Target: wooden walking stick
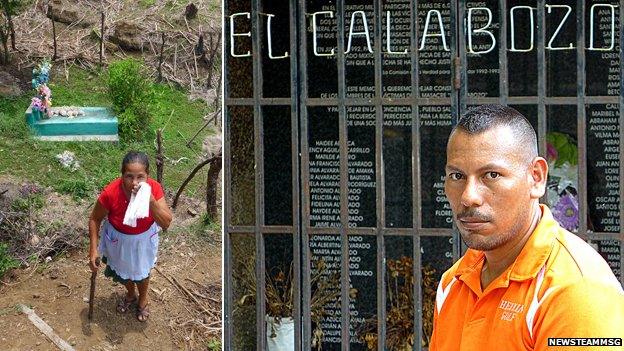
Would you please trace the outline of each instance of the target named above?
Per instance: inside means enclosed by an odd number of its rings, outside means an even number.
[[[90,293],[89,304],[88,319],[90,320],[92,319],[93,309],[93,305],[95,290],[95,284],[97,275],[97,271],[93,271],[91,275]],[[95,262],[96,266],[100,267],[100,259],[101,258],[97,257]]]

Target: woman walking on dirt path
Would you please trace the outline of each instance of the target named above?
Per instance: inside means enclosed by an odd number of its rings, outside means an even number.
[[[147,155],[141,152],[131,151],[126,154],[122,162],[121,177],[114,180],[105,187],[98,198],[89,219],[90,249],[89,254],[91,272],[97,272],[98,268],[96,261],[99,251],[102,256],[102,262],[107,264],[104,274],[127,288],[127,294],[118,302],[117,311],[123,313],[129,310],[131,305],[137,304],[136,318],[143,323],[149,318],[148,297],[149,274],[156,261],[160,230],[169,228],[172,218],[172,213],[164,199],[164,193],[160,184],[149,177],[149,161]],[[98,246],[98,238],[103,220],[104,224],[101,230],[101,239]],[[136,291],[138,287],[138,298]]]

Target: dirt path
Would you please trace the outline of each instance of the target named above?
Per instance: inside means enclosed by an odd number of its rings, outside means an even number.
[[[68,196],[59,194],[45,188],[42,192],[44,207],[32,214],[34,220],[49,222],[59,221],[66,225],[68,236],[77,237],[77,248],[64,252],[47,263],[31,263],[31,267],[14,270],[6,283],[0,282],[0,351],[59,350],[16,307],[17,303],[29,306],[63,339],[79,350],[137,350],[146,348],[150,350],[220,350],[221,280],[221,235],[219,229],[199,226],[199,218],[188,214],[202,211],[196,201],[183,196],[174,214],[174,220],[168,232],[161,233],[157,266],[160,272],[175,279],[194,295],[196,300],[211,313],[206,313],[177,287],[155,269],[151,274],[149,298],[151,315],[147,324],[136,320],[134,309],[123,315],[116,312],[116,305],[126,289],[103,276],[103,266],[97,277],[93,319],[89,324],[87,316],[91,272],[87,265],[87,220],[91,204],[86,201],[75,202]],[[0,202],[0,210],[9,208],[20,195],[24,182],[8,176],[0,176],[0,190],[4,189]],[[12,238],[20,238],[24,233],[12,232]],[[17,242],[28,243],[28,239]]]
[[[206,326],[210,321],[206,314],[201,313],[199,307],[188,298],[156,270],[152,271],[149,296],[151,315],[147,323],[137,322],[133,310],[121,315],[115,311],[116,303],[126,289],[104,277],[101,269],[97,279],[93,318],[91,323],[87,320],[90,272],[86,264],[86,250],[66,255],[46,265],[17,272],[19,284],[11,286],[0,286],[0,343],[2,350],[58,350],[25,316],[17,311],[14,305],[21,303],[31,307],[63,339],[70,343],[77,350],[176,350],[180,349],[197,350],[211,350]],[[166,232],[161,238],[161,249],[157,267],[165,274],[176,277],[178,282],[195,293],[197,298],[203,305],[220,314],[221,288],[221,250],[217,232],[211,240],[200,242],[196,239],[188,244],[181,234],[168,239]],[[221,332],[217,330],[211,333],[218,340]]]

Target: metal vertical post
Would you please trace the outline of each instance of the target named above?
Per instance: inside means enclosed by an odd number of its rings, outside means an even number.
[[[578,193],[579,213],[579,222],[578,235],[587,240],[587,203],[587,157],[586,122],[585,94],[586,78],[585,36],[585,0],[577,0],[577,34],[576,38],[577,56],[577,125],[578,155]]]
[[[500,25],[499,36],[499,73],[500,77],[499,82],[499,103],[505,106],[508,105],[509,88],[508,71],[507,44],[507,0],[499,0],[499,21]]]
[[[231,177],[230,128],[229,107],[225,102],[229,95],[229,82],[226,74],[226,70],[229,59],[225,49],[227,46],[226,40],[229,29],[226,25],[226,18],[225,14],[228,13],[228,1],[222,0],[222,44],[221,51],[223,56],[222,63],[222,76],[223,82],[222,86],[223,98],[221,101],[223,108],[222,128],[223,132],[223,156],[222,160],[223,164],[223,204],[222,219],[223,241],[223,278],[224,282],[222,290],[223,302],[223,339],[224,349],[231,349],[232,333],[232,302],[233,298],[232,289],[231,243],[230,238],[229,225],[231,213]]]
[[[382,148],[383,142],[383,136],[382,75],[383,70],[382,41],[381,33],[383,32],[382,26],[383,0],[375,0],[374,5],[374,40],[375,82],[375,114],[376,118],[375,129],[375,154],[376,170],[375,174],[376,184],[376,220],[377,254],[376,267],[377,277],[376,281],[377,285],[377,321],[378,349],[381,350],[385,349],[385,281],[384,277],[385,273],[384,265],[385,259],[385,246],[382,228],[385,228],[385,188],[384,175],[383,152]],[[387,21],[386,26],[391,29],[391,23]]]
[[[412,39],[410,47],[412,68],[411,73],[411,83],[412,87],[411,92],[412,99],[411,108],[411,119],[412,173],[412,250],[413,274],[415,278],[415,282],[420,282],[421,278],[420,261],[420,252],[418,236],[419,229],[421,226],[421,208],[420,201],[421,197],[420,170],[420,129],[419,106],[418,101],[420,97],[419,82],[419,52],[418,47],[419,29],[418,0],[411,0],[411,7]],[[421,349],[421,327],[422,323],[420,298],[421,292],[420,284],[413,284],[413,299],[412,304],[414,311],[415,319],[413,327],[414,341],[414,349]]]
[[[254,135],[255,179],[255,229],[254,229],[256,252],[256,314],[257,346],[262,349],[266,349],[265,297],[265,273],[264,244],[262,229],[264,222],[264,177],[263,170],[264,166],[263,143],[263,122],[261,104],[260,100],[262,96],[261,55],[260,51],[261,47],[259,37],[260,32],[259,25],[260,7],[259,0],[252,0],[252,14],[251,18],[252,28],[253,87]]]
[[[538,59],[537,57],[538,77],[538,141],[539,151],[541,155],[545,155],[546,151],[546,135],[547,131],[546,110],[545,102],[546,92],[546,73],[545,42],[545,15],[544,11],[545,7],[545,0],[538,0],[537,7],[537,21],[538,25],[537,46]]]
[[[338,102],[339,124],[340,176],[340,215],[341,258],[341,292],[340,296],[341,306],[341,337],[342,341],[341,346],[342,351],[349,351],[349,341],[350,337],[349,332],[350,321],[349,308],[349,261],[347,227],[348,229],[348,150],[347,139],[348,135],[346,110],[345,101],[346,96],[345,91],[345,69],[344,38],[345,16],[344,5],[345,0],[338,0],[336,4],[338,35],[337,65],[338,83]]]

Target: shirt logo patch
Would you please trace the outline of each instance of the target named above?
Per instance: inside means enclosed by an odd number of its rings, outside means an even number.
[[[516,303],[511,302],[506,300],[501,300],[501,302],[499,306],[499,308],[503,310],[503,312],[501,316],[501,320],[507,321],[511,321],[515,318],[517,314],[522,312],[524,309],[524,305]]]

